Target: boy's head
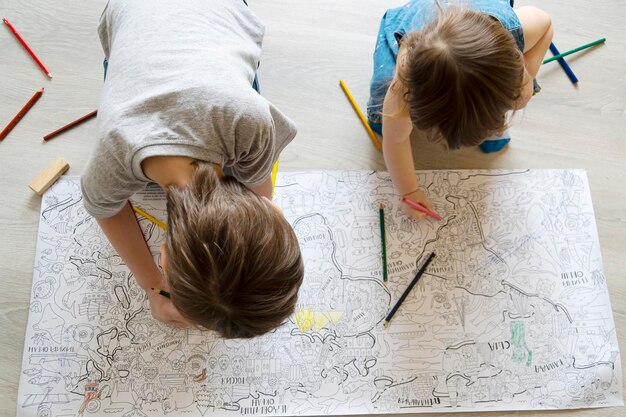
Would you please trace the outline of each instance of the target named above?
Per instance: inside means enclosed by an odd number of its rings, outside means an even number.
[[[454,7],[440,13],[439,17],[420,32],[411,33],[402,43],[402,48],[407,50],[398,66],[398,77],[406,92],[404,96],[412,122],[418,129],[428,132],[430,136],[445,141],[449,149],[456,149],[477,144],[503,127],[507,110],[513,109],[516,101],[520,97],[525,71],[523,57],[513,37],[495,18],[468,10]]]
[[[169,187],[167,194],[168,224],[166,273],[171,289],[171,300],[180,313],[193,323],[218,332],[225,338],[246,338],[264,334],[280,325],[293,313],[299,288],[303,280],[304,270],[301,254],[295,233],[283,215],[269,200],[259,196],[233,178],[219,178],[211,164],[199,163],[187,187]]]

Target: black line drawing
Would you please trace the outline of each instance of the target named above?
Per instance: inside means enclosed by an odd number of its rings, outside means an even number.
[[[145,295],[82,206],[78,177],[63,177],[43,197],[37,250],[18,401],[18,416],[186,416],[275,416],[554,409],[623,405],[622,374],[618,347],[586,174],[578,170],[520,170],[460,171],[418,171],[421,183],[443,220],[414,222],[405,217],[386,173],[366,171],[297,172],[280,174],[275,199],[296,231],[305,260],[306,277],[294,315],[274,332],[251,340],[221,340],[208,331],[176,329],[152,320]],[[438,255],[386,330],[382,320],[426,256],[434,250]],[[151,185],[132,201],[156,217],[165,220],[165,199],[159,188]],[[378,206],[385,203],[389,283],[382,283]],[[157,263],[164,232],[144,218],[139,221]]]

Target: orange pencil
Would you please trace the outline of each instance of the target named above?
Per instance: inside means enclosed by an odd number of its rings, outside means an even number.
[[[42,88],[36,92],[17,114],[7,125],[0,133],[0,141],[2,141],[8,134],[17,124],[28,111],[37,101],[41,96],[43,94],[44,88]]]
[[[49,71],[45,66],[42,61],[38,58],[34,52],[25,41],[10,22],[5,18],[3,18],[3,22],[8,26],[18,40],[23,46],[40,67],[48,77],[52,78],[52,77]]]
[[[44,136],[43,138],[44,142],[49,140],[61,133],[97,115],[97,110],[94,110],[86,115],[81,117],[62,127]]]

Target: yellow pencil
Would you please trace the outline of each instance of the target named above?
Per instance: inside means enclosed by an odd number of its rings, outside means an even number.
[[[376,135],[371,128],[368,123],[365,117],[359,108],[354,99],[351,93],[343,80],[340,80],[340,85],[358,116],[370,137],[374,145],[378,150],[382,152],[382,147]]]
[[[152,222],[162,229],[167,231],[167,225],[163,222],[154,217],[143,210],[135,206],[133,206],[134,211],[138,213],[144,217],[148,220]]]
[[[278,169],[279,161],[277,160],[273,166],[271,175],[272,187],[272,197],[274,196],[274,192],[276,180]]]

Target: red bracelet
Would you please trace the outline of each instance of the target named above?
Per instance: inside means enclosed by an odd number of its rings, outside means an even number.
[[[420,191],[420,187],[419,187],[414,190],[401,196],[400,199],[401,201],[403,197],[404,198],[405,198],[410,195],[418,191]]]

